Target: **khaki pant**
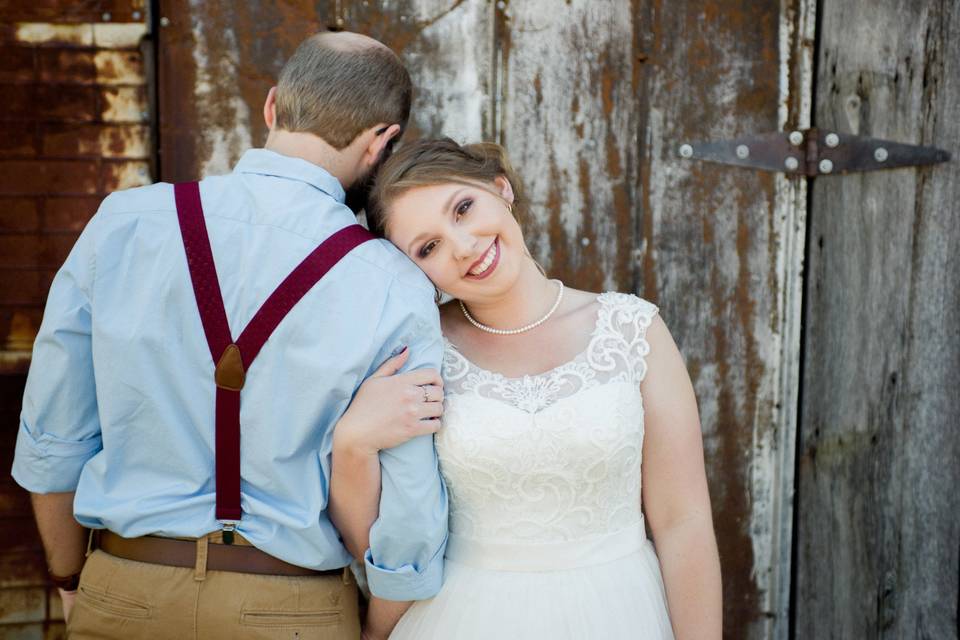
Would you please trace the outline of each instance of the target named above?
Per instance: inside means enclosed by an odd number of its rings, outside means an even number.
[[[144,639],[208,640],[222,638],[312,640],[357,640],[360,636],[357,586],[348,568],[340,575],[294,577],[261,575],[205,570],[206,543],[220,540],[217,532],[198,541],[198,563],[195,569],[137,562],[115,557],[97,549],[89,556],[83,569],[75,605],[67,622],[67,637],[76,640],[99,638],[131,640]]]

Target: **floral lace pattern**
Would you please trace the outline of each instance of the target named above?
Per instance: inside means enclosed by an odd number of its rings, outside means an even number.
[[[611,533],[640,521],[640,471],[643,434],[643,405],[639,385],[646,373],[645,357],[650,350],[644,335],[658,309],[654,305],[632,295],[609,292],[600,295],[596,324],[586,349],[570,361],[543,374],[511,378],[478,367],[465,358],[453,345],[446,341],[443,368],[446,395],[444,425],[436,437],[437,451],[450,496],[451,532],[472,538],[522,542],[570,541]]]

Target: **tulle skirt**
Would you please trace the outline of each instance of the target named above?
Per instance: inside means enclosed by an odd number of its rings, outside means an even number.
[[[401,619],[391,636],[390,640],[580,640],[673,639],[658,559],[652,544],[645,537],[626,555],[597,564],[557,570],[506,570],[466,564],[450,557],[446,559],[444,584],[437,597],[415,603]]]

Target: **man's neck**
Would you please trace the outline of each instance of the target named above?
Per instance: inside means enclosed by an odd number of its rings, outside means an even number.
[[[353,182],[353,177],[348,168],[348,163],[341,153],[317,136],[309,133],[275,130],[270,132],[264,148],[286,156],[303,159],[324,169],[336,178],[345,189]]]

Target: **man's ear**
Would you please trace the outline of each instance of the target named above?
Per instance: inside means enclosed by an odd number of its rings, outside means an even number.
[[[376,165],[381,158],[384,151],[394,139],[398,138],[401,132],[401,127],[397,124],[391,124],[381,123],[372,128],[373,135],[372,135],[363,156],[363,161],[366,166],[370,167]]]
[[[276,121],[276,95],[277,87],[273,85],[270,89],[266,98],[263,109],[263,115],[265,123],[269,130],[273,131]]]
[[[512,186],[507,178],[501,175],[494,178],[494,183],[499,191],[501,196],[508,202],[512,204],[515,198],[514,192]]]

